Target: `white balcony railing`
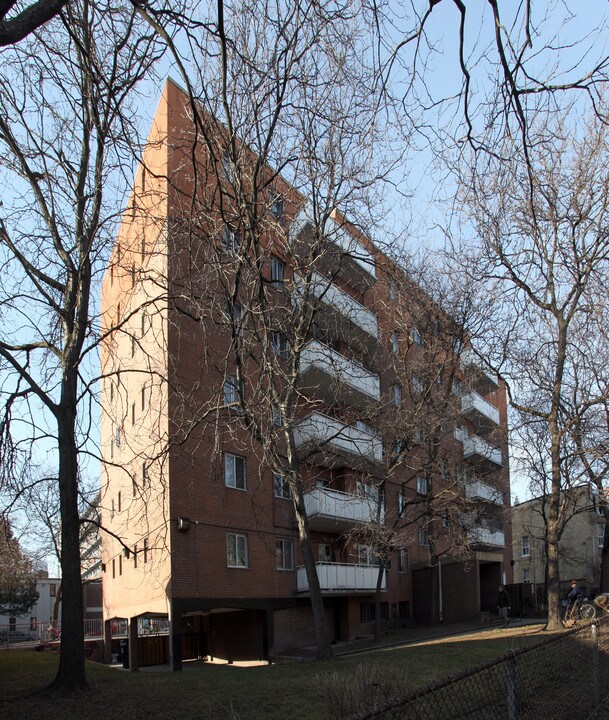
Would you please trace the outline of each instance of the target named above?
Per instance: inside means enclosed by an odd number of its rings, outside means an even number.
[[[373,592],[376,587],[379,569],[377,566],[373,566],[339,563],[316,563],[316,568],[322,592]],[[307,592],[309,588],[308,580],[304,566],[297,567],[297,592]],[[386,590],[386,573],[383,573],[381,589]]]
[[[493,405],[475,391],[471,390],[461,395],[461,412],[471,417],[486,429],[494,425],[499,426],[499,409]]]
[[[501,449],[492,445],[482,438],[475,435],[469,435],[463,439],[463,455],[465,459],[475,459],[477,458],[488,461],[498,466],[502,466],[502,456]]]
[[[505,536],[504,532],[480,526],[482,527],[478,527],[472,528],[467,531],[468,539],[471,544],[479,544],[500,547],[505,547]]]
[[[359,523],[377,522],[378,500],[370,496],[364,496],[347,493],[326,488],[315,488],[306,492],[304,496],[306,513],[308,517],[311,528],[315,530],[330,531],[340,526],[347,526]],[[381,524],[384,524],[384,507],[381,506],[379,519]]]
[[[310,444],[318,448],[323,454],[332,453],[350,457],[353,466],[358,467],[361,461],[376,463],[382,462],[383,456],[382,442],[380,438],[360,428],[347,425],[335,419],[319,413],[313,413],[298,424],[295,429],[294,437],[297,448]],[[319,464],[325,464],[321,459]]]
[[[303,350],[300,361],[300,374],[307,386],[318,386],[325,390],[327,385],[339,382],[347,386],[350,395],[356,394],[376,401],[380,400],[380,379],[378,375],[371,372],[359,363],[349,359],[321,342],[312,341]],[[330,392],[333,387],[329,387]]]
[[[502,467],[502,456],[501,449],[496,447],[477,435],[469,435],[466,427],[459,426],[454,429],[454,436],[456,440],[463,443],[463,457],[473,461],[478,460],[482,460],[490,462],[497,466]]]
[[[357,268],[356,273],[365,279],[366,275],[372,280],[376,279],[376,270],[373,255],[351,234],[346,230],[345,226],[340,224],[333,218],[329,218],[324,229],[324,239],[333,245],[340,251],[340,255],[346,260],[350,260]],[[312,209],[306,204],[293,221],[290,228],[290,236],[294,239],[300,238],[307,230],[312,234],[315,232]],[[361,276],[362,270],[365,275]]]
[[[465,494],[467,499],[480,499],[499,505],[503,505],[503,493],[496,488],[488,484],[481,481],[470,481],[465,484]]]
[[[461,353],[460,359],[462,367],[468,376],[470,377],[481,392],[486,393],[491,392],[498,389],[499,383],[497,376],[488,369],[474,352],[473,350],[466,350]]]

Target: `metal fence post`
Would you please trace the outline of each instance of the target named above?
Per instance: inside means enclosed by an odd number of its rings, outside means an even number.
[[[508,720],[517,720],[516,707],[516,655],[512,649],[510,656],[507,661],[507,698]]]
[[[596,623],[591,624],[593,663],[594,691],[595,705],[597,710],[600,706],[601,702],[600,671],[600,664],[598,642],[598,629]]]

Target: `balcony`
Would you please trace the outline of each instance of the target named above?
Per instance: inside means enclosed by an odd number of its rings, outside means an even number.
[[[499,425],[499,410],[474,390],[461,394],[461,412],[475,423],[477,427],[486,432],[490,432]]]
[[[347,358],[324,344],[317,341],[311,341],[303,350],[300,361],[300,369],[301,387],[328,403],[335,401],[338,396],[349,404],[357,406],[380,400],[380,381],[379,376],[371,372],[360,364]]]
[[[378,501],[371,497],[366,497],[324,488],[316,488],[306,492],[304,496],[306,512],[311,530],[323,532],[339,532],[359,523],[376,522],[377,518]],[[381,505],[380,516],[380,522],[384,525],[384,509]]]
[[[481,526],[468,529],[467,532],[468,542],[473,545],[481,545],[505,548],[505,535],[503,531],[494,530],[486,527]]]
[[[332,276],[338,274],[350,284],[356,287],[371,287],[376,280],[376,271],[373,255],[342,225],[333,218],[329,218],[324,229],[324,238],[317,244],[315,264],[318,269]],[[295,218],[290,228],[291,243],[296,251],[306,255],[310,249],[311,245],[316,239],[316,231],[312,209],[306,205]]]
[[[322,592],[327,593],[363,593],[368,594],[375,591],[378,577],[379,567],[372,566],[338,563],[316,563],[316,568]],[[310,591],[305,568],[302,566],[297,568],[297,590],[300,594]],[[381,589],[386,590],[386,573],[383,573]]]
[[[484,395],[499,389],[499,382],[497,377],[485,367],[482,362],[472,350],[467,350],[462,352],[460,358],[462,367],[468,378],[478,392]]]
[[[335,419],[319,413],[313,413],[295,426],[294,438],[296,447],[309,452],[303,459],[310,463],[332,468],[350,467],[373,472],[377,464],[383,461],[382,439],[364,430],[353,426],[346,425]]]
[[[491,469],[496,469],[496,467],[502,467],[502,456],[501,449],[492,445],[482,438],[476,435],[469,435],[466,427],[459,427],[454,429],[454,435],[455,439],[463,443],[463,455],[464,459],[487,466]]]
[[[465,496],[469,499],[476,499],[486,501],[498,505],[503,505],[503,493],[496,488],[481,481],[470,481],[465,484]]]
[[[379,335],[378,321],[376,315],[348,294],[317,273],[312,276],[309,288],[309,299],[318,301],[315,322],[329,339],[341,339],[362,350],[368,351],[377,344]],[[295,276],[294,298],[302,301],[305,287],[303,278]]]

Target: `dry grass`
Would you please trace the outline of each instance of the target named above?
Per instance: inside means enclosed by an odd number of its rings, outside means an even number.
[[[88,665],[89,690],[70,700],[33,694],[53,678],[57,663],[56,654],[9,650],[0,651],[0,717],[4,720],[43,717],[47,720],[105,720],[109,717],[119,717],[123,720],[277,720],[321,720],[332,716],[319,686],[319,673],[333,673],[336,683],[349,684],[360,666],[373,664],[380,675],[392,673],[408,679],[402,690],[409,691],[445,676],[486,661],[507,651],[541,639],[538,625],[508,630],[488,630],[478,634],[433,641],[397,649],[387,649],[325,663],[305,663],[247,668],[212,665],[189,666],[182,673],[148,672],[133,673],[92,663]]]

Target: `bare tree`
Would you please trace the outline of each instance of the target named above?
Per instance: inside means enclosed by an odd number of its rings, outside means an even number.
[[[602,330],[602,319],[592,311],[597,286],[606,283],[609,245],[606,230],[607,216],[606,127],[595,114],[586,122],[584,134],[569,116],[549,114],[541,110],[528,129],[530,144],[525,150],[507,136],[494,156],[473,156],[467,172],[461,174],[464,217],[471,223],[480,239],[478,247],[469,247],[468,260],[460,265],[470,278],[480,280],[480,297],[488,324],[480,348],[507,383],[512,405],[527,422],[539,423],[547,440],[545,466],[551,479],[547,523],[549,629],[558,627],[558,549],[561,497],[570,450],[566,446],[577,421],[593,407],[605,401],[606,387],[588,384],[588,391],[572,405],[573,392],[585,364],[596,361],[580,341],[581,337],[596,338]]]
[[[131,98],[158,55],[154,37],[147,36],[133,11],[124,9],[107,12],[104,3],[71,3],[64,11],[62,26],[48,29],[4,52],[1,74],[2,100],[0,127],[3,202],[0,229],[2,271],[5,277],[0,304],[3,326],[0,349],[3,376],[0,439],[3,495],[12,500],[37,453],[46,452],[56,461],[61,527],[61,560],[64,624],[59,670],[50,689],[65,692],[85,686],[80,559],[79,468],[89,453],[97,454],[91,443],[93,387],[85,378],[98,336],[93,293],[114,233],[117,197],[121,190],[123,168],[133,158],[134,114]]]

